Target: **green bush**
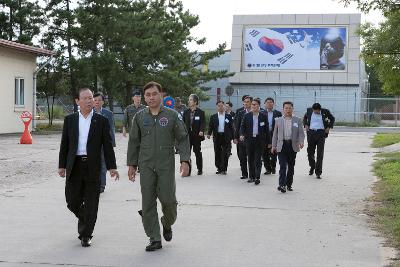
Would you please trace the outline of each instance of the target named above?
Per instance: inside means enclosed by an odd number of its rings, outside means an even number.
[[[380,126],[378,122],[374,121],[366,122],[368,121],[360,122],[353,122],[339,121],[335,121],[335,126],[339,126],[354,127],[376,127]]]
[[[53,109],[53,119],[63,119],[65,116],[64,110],[62,106],[54,106]]]
[[[41,123],[36,125],[36,131],[37,133],[41,133],[57,131],[62,131],[63,125],[64,124],[58,124],[48,125],[48,123]]]
[[[122,133],[123,123],[121,120],[115,120],[115,132],[118,133]]]
[[[400,133],[379,133],[375,135],[372,143],[372,147],[377,148],[383,147],[397,143],[399,143],[400,141]]]
[[[54,106],[53,109],[53,119],[63,119],[65,116],[66,115],[62,106]],[[47,109],[45,111],[41,111],[37,114],[40,120],[48,120],[49,118],[48,114]],[[51,106],[50,109],[51,111]]]
[[[374,163],[374,171],[377,176],[381,178],[375,186],[375,191],[377,192],[373,197],[374,204],[370,211],[373,215],[374,221],[379,229],[383,232],[392,244],[399,248],[400,246],[400,152],[393,153],[385,153],[376,155],[381,158]]]

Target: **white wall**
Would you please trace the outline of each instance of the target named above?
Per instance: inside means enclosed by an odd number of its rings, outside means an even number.
[[[36,67],[36,55],[2,47],[0,47],[0,112],[1,116],[0,125],[0,134],[5,133],[16,133],[23,132],[24,127],[19,117],[23,110],[27,110],[32,112],[33,88],[33,73]],[[15,79],[16,77],[24,78],[24,106],[14,106],[15,90]]]

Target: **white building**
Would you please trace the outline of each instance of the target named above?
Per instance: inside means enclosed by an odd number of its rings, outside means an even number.
[[[267,96],[275,99],[277,109],[281,109],[281,104],[285,101],[292,101],[297,115],[302,116],[306,109],[316,102],[331,110],[339,121],[359,121],[364,108],[362,99],[366,93],[366,76],[363,63],[360,59],[360,38],[357,33],[361,20],[361,14],[284,14],[280,15],[235,15],[233,19],[231,49],[222,57],[209,61],[209,70],[223,69],[221,65],[225,64],[225,68],[236,74],[228,79],[223,79],[205,85],[213,88],[208,92],[212,99],[201,106],[206,109],[215,108],[217,88],[221,88],[221,98],[227,102],[228,98],[225,94],[224,89],[229,83],[235,90],[231,100],[236,109],[241,106],[241,95],[248,94],[254,97],[261,97],[262,103]]]
[[[0,112],[1,116],[0,125],[0,134],[9,133],[16,133],[23,132],[24,127],[19,117],[23,111],[30,111],[32,114],[36,99],[34,95],[34,74],[37,69],[36,60],[38,56],[52,56],[54,53],[48,50],[0,39]]]

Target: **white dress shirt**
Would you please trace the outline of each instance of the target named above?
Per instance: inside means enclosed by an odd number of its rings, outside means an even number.
[[[268,115],[269,131],[270,131],[274,130],[272,129],[273,119],[273,110],[269,111],[267,110]]]
[[[218,133],[224,133],[225,117],[225,112],[221,113],[218,112],[218,118],[219,122],[218,129]]]
[[[85,119],[81,112],[79,112],[79,131],[78,146],[76,155],[87,155],[87,144],[89,131],[91,122],[93,115],[93,110],[91,110],[91,111],[87,117]]]
[[[283,115],[284,125],[284,140],[291,140],[292,138],[292,117],[284,117]]]
[[[256,137],[258,134],[258,124],[259,122],[258,115],[254,115],[253,113],[253,137]]]
[[[310,127],[310,129],[315,130],[324,129],[324,126],[322,116],[323,115],[319,114],[313,112],[311,116]]]

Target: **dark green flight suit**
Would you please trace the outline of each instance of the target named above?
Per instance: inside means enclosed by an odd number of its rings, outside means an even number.
[[[137,109],[134,104],[130,104],[132,105],[127,106],[124,112],[123,123],[123,125],[127,131],[129,131],[132,123],[132,121],[136,113],[145,108],[146,108],[146,106],[141,104],[140,105]]]
[[[176,111],[162,106],[158,115],[152,115],[148,107],[137,113],[133,120],[128,142],[127,163],[128,166],[136,166],[140,165],[140,181],[142,197],[142,220],[146,234],[150,239],[150,241],[161,241],[160,230],[157,209],[157,197],[161,203],[163,215],[161,221],[164,227],[168,229],[173,225],[176,220],[177,214],[177,208],[175,176],[175,156],[174,145],[176,144],[180,153],[180,162],[184,161],[189,162],[190,156],[190,146],[188,134],[181,117]]]

